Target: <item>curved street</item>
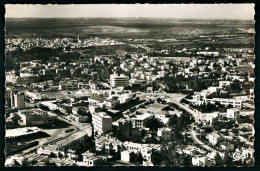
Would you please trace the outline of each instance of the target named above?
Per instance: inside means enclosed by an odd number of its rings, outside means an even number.
[[[214,149],[208,145],[204,143],[197,138],[197,134],[196,133],[193,129],[194,123],[192,125],[191,123],[190,134],[192,138],[195,143],[200,145],[205,149],[209,151],[211,151],[220,152],[218,151],[215,149]],[[192,114],[195,119],[195,122],[198,114],[199,113],[197,113],[186,106],[180,103],[180,99],[178,102],[177,100],[172,98],[172,103],[173,103],[177,105],[183,109],[187,112],[191,114]]]

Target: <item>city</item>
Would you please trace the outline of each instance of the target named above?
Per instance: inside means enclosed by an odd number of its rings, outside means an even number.
[[[5,109],[6,127],[5,144],[6,166],[112,166],[254,166],[254,114],[255,110],[254,97],[255,66],[254,43],[254,20],[201,20],[138,18],[124,18],[58,19],[48,18],[32,19],[6,18],[6,76]]]

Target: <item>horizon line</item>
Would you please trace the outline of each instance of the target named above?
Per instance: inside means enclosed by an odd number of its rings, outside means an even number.
[[[248,21],[255,21],[255,19],[237,19],[233,18],[235,19],[228,18],[230,19],[226,18],[176,18],[168,17],[170,18],[166,17],[5,17],[5,19],[68,19],[85,18],[89,18],[93,19],[98,18],[109,19],[113,18],[111,19],[122,18],[129,18],[140,19],[144,18],[155,19],[181,19],[185,20],[189,19],[196,20],[231,20]]]

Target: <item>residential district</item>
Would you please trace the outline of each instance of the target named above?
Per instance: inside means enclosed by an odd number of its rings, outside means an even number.
[[[254,50],[242,48],[214,48],[210,47],[192,48],[176,48],[155,50],[144,45],[132,44],[132,40],[123,43],[109,38],[105,39],[97,38],[83,39],[79,37],[75,40],[68,38],[46,39],[25,39],[19,38],[7,39],[6,54],[9,58],[6,62],[6,161],[5,166],[156,166],[253,166],[254,160]],[[105,55],[90,55],[83,53],[82,48],[111,46],[115,47],[128,44],[133,48],[144,49],[144,53],[136,52]],[[175,58],[168,55],[175,54]]]

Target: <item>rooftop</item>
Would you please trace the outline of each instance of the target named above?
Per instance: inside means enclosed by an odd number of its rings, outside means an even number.
[[[24,135],[27,135],[39,132],[42,130],[37,127],[26,127],[24,128],[8,129],[6,129],[6,133],[5,137],[7,138],[16,137]]]
[[[46,146],[45,149],[54,150],[56,148],[61,148],[69,144],[74,141],[87,135],[88,133],[84,131],[79,131],[73,134],[72,135],[60,140],[61,141],[56,142],[55,144]]]
[[[101,97],[97,96],[93,96],[89,97],[89,100],[93,100],[103,103],[105,99]]]

